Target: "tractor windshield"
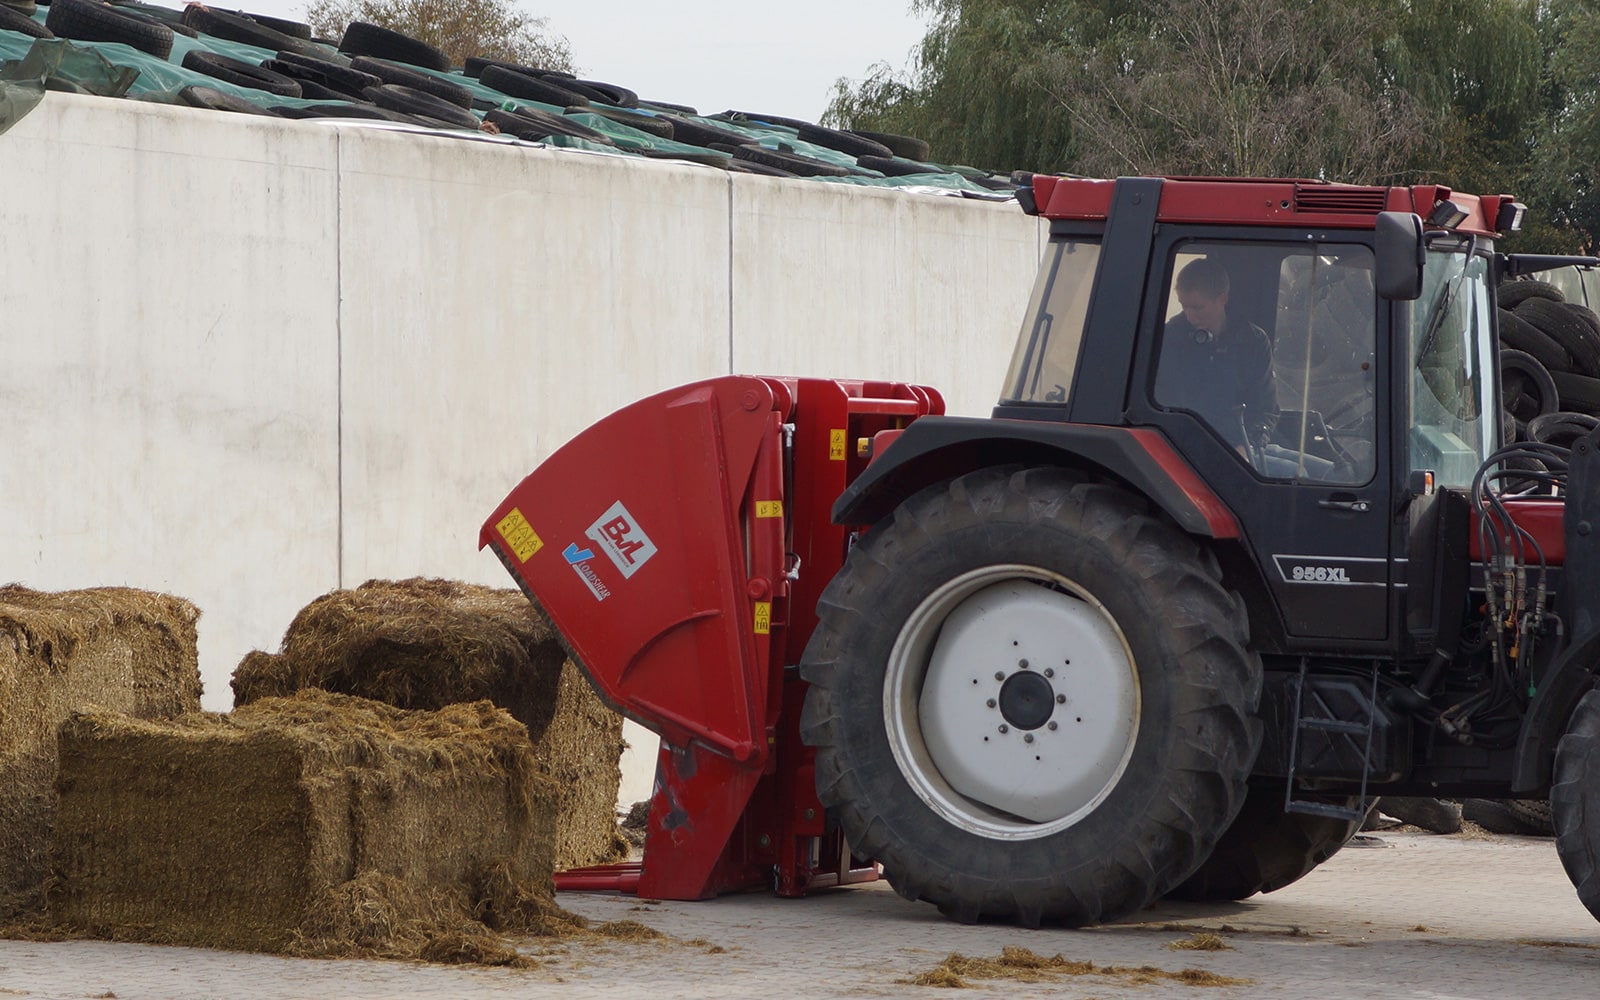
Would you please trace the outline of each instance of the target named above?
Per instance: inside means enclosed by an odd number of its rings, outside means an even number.
[[[1409,449],[1411,470],[1433,470],[1439,486],[1469,486],[1476,470],[1499,441],[1499,424],[1494,391],[1494,348],[1491,329],[1493,302],[1484,245],[1434,242],[1427,256],[1423,293],[1411,306],[1409,351],[1411,376]]]
[[[1078,358],[1088,304],[1100,253],[1099,243],[1080,240],[1051,241],[1034,288],[1001,397],[1006,402],[1066,403]]]

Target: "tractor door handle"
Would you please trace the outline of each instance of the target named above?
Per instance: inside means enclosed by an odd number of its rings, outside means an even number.
[[[1363,513],[1371,510],[1371,505],[1368,501],[1360,499],[1339,497],[1336,494],[1336,498],[1325,499],[1318,501],[1318,507],[1325,509]]]

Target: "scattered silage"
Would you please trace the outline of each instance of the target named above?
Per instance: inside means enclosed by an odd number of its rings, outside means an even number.
[[[907,984],[951,988],[969,988],[971,979],[988,980],[1000,979],[1030,983],[1054,982],[1065,976],[1098,976],[1116,978],[1134,985],[1145,985],[1165,981],[1208,987],[1216,986],[1248,985],[1251,981],[1191,968],[1173,972],[1153,967],[1097,966],[1091,962],[1066,959],[1060,954],[1047,958],[1021,947],[1005,946],[998,958],[975,958],[953,953],[931,969],[901,981]]]

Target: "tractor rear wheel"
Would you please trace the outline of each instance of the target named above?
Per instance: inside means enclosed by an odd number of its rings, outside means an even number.
[[[1214,557],[1132,493],[1059,468],[993,468],[923,490],[862,539],[818,602],[819,623],[802,658],[801,675],[810,683],[801,736],[816,748],[817,787],[858,855],[876,858],[901,896],[933,902],[955,919],[1000,918],[1034,926],[1045,920],[1078,926],[1128,915],[1178,885],[1206,856],[1240,808],[1259,739],[1260,662],[1245,648],[1247,625],[1241,602],[1222,586]]]
[[[1168,895],[1172,898],[1194,901],[1219,902],[1242,900],[1259,892],[1271,892],[1295,882],[1338,852],[1360,828],[1361,821],[1285,812],[1285,787],[1280,783],[1252,784],[1243,808],[1199,869]],[[1355,809],[1358,798],[1340,798],[1332,804]]]
[[[1600,920],[1600,690],[1591,690],[1581,698],[1569,721],[1567,729],[1557,746],[1550,799],[1558,855],[1582,902],[1596,918]]]

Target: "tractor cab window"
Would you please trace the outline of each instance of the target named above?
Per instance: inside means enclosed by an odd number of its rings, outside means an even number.
[[[1089,301],[1099,258],[1099,243],[1078,240],[1052,240],[1035,285],[1002,393],[1002,401],[1066,404],[1077,364]]]
[[[1409,452],[1411,470],[1433,470],[1438,486],[1469,487],[1478,467],[1497,445],[1500,430],[1494,395],[1494,344],[1490,333],[1493,301],[1489,284],[1487,258],[1479,253],[1469,259],[1461,245],[1433,243],[1427,256],[1422,295],[1411,305],[1409,355],[1411,374]]]
[[[1153,400],[1163,408],[1188,412],[1200,419],[1261,477],[1353,485],[1369,482],[1375,469],[1375,400],[1372,383],[1376,311],[1371,249],[1357,245],[1279,245],[1185,242],[1177,246],[1170,262],[1170,281],[1155,374]]]

